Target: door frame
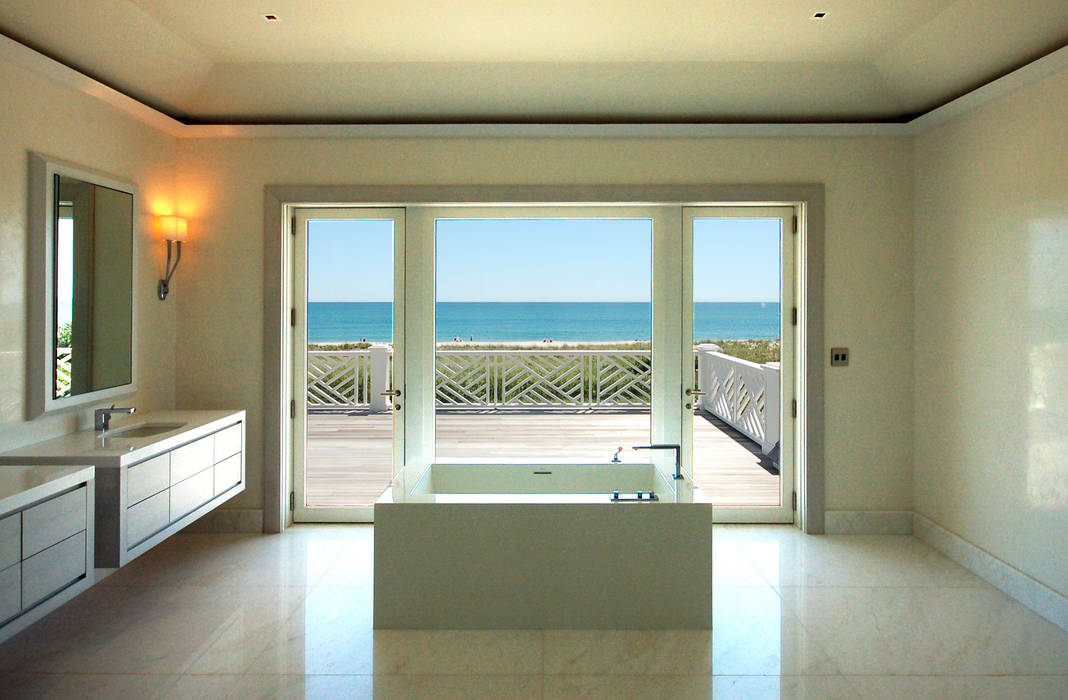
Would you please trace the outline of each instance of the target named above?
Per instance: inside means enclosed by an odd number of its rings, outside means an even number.
[[[292,340],[290,377],[292,396],[291,448],[292,490],[291,510],[294,522],[374,522],[374,505],[338,507],[311,506],[306,504],[307,400],[307,258],[307,241],[308,225],[314,221],[353,221],[388,220],[393,222],[394,301],[392,388],[401,388],[400,406],[406,398],[405,384],[404,315],[406,232],[405,209],[394,207],[303,207],[295,208],[292,216],[291,247],[291,336]],[[404,465],[404,419],[393,414],[393,454],[394,476],[398,465]]]
[[[254,415],[262,409],[260,429],[251,431],[250,439],[261,442],[264,532],[280,532],[293,521],[289,507],[291,488],[290,420],[289,416],[291,352],[290,314],[292,213],[299,206],[364,206],[395,207],[407,204],[472,205],[506,202],[516,204],[667,204],[683,206],[726,205],[752,205],[795,206],[799,213],[798,266],[798,325],[805,327],[804,344],[798,352],[797,484],[798,502],[797,523],[809,534],[824,532],[824,333],[823,329],[825,196],[823,183],[783,185],[742,184],[618,185],[341,185],[333,186],[267,185],[264,190],[263,321],[263,407],[249,407]]]

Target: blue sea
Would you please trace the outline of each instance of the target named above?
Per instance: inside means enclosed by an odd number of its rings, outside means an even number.
[[[537,341],[548,338],[557,341],[616,341],[649,340],[651,335],[651,304],[641,302],[440,302],[436,305],[437,341],[444,342],[455,338],[485,342]],[[392,342],[392,304],[388,302],[309,302],[308,307],[308,342]],[[694,339],[774,339],[780,337],[780,303],[698,302],[695,306]]]

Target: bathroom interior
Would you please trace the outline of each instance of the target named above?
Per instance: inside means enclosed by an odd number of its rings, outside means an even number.
[[[740,3],[752,21],[733,25],[724,2],[699,3],[722,29],[714,48],[695,28],[679,29],[665,8],[621,9],[618,36],[601,36],[587,3],[560,10],[576,33],[517,3],[496,11],[560,36],[556,47],[535,47],[515,25],[489,22],[473,3],[416,21],[412,36],[385,39],[363,26],[347,52],[307,37],[340,38],[326,12],[277,2],[275,18],[218,1],[194,10],[170,0],[123,0],[113,5],[15,2],[0,7],[0,85],[3,89],[0,195],[0,695],[7,697],[619,697],[1068,697],[1068,371],[1068,131],[1068,9],[1049,1],[1011,9],[949,0],[916,0],[909,11]],[[642,221],[641,273],[616,274],[577,254],[560,266],[577,279],[623,278],[649,308],[644,409],[578,402],[514,453],[504,453],[506,423],[481,422],[511,409],[442,407],[441,372],[472,348],[439,338],[449,220]],[[704,277],[695,238],[701,220],[749,218],[775,223],[781,360],[762,398],[760,435],[737,424],[756,461],[778,460],[767,503],[717,502],[694,419],[709,387],[694,314]],[[387,477],[358,505],[312,483],[313,433],[326,446],[342,410],[314,410],[308,382],[308,232],[328,219],[389,222],[392,287],[388,371],[372,376],[375,342],[367,349],[366,414],[376,419]],[[588,451],[565,432],[590,416],[625,426]],[[430,39],[434,23],[512,38],[508,43]],[[87,30],[77,38],[57,31],[49,19],[60,10]],[[355,469],[372,458],[350,445],[339,452]],[[534,251],[505,276],[537,274]],[[353,27],[369,8],[361,3],[338,9]],[[347,274],[371,277],[370,263],[354,255]],[[375,17],[400,24],[406,2]],[[62,317],[81,330],[62,343]]]

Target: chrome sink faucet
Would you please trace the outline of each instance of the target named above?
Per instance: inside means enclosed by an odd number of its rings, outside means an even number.
[[[137,410],[133,407],[117,408],[114,404],[109,408],[104,408],[95,410],[94,415],[94,430],[103,433],[109,428],[111,416],[117,413],[133,414]]]

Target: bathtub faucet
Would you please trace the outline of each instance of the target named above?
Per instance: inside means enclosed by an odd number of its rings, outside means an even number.
[[[683,479],[681,472],[681,465],[680,460],[681,448],[679,444],[652,444],[648,445],[633,446],[632,449],[637,450],[645,449],[652,450],[673,450],[674,454],[675,468],[674,479],[679,480]]]

